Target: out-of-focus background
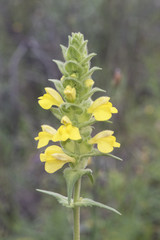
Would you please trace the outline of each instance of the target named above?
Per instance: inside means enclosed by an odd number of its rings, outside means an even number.
[[[97,131],[108,129],[113,129],[121,147],[113,153],[125,160],[122,162],[104,157],[92,160],[91,166],[94,174],[95,182],[93,186],[86,177],[83,181],[82,196],[87,196],[116,208],[124,215],[120,216],[97,208],[88,208],[82,209],[81,222],[82,239],[103,240],[160,240],[160,0],[154,0],[111,0],[79,0],[0,0],[0,7],[0,239],[7,240],[68,240],[72,238],[72,213],[61,206],[51,197],[39,193],[34,190],[38,188],[54,191],[66,195],[66,189],[61,170],[54,174],[47,174],[39,160],[39,155],[34,138],[40,129],[41,124],[50,124],[55,127],[59,126],[58,121],[47,111],[41,109],[37,102],[37,98],[44,93],[44,87],[53,85],[46,79],[51,78],[60,79],[61,75],[52,59],[62,59],[60,44],[67,45],[69,33],[81,31],[89,42],[89,52],[95,52],[99,54],[92,60],[92,64],[103,68],[103,71],[96,72],[93,76],[96,86],[106,89],[107,93],[114,105],[119,109],[119,113],[113,117],[113,124],[100,123],[96,124]]]

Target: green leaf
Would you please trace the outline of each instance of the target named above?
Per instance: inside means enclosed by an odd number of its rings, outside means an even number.
[[[94,72],[98,70],[103,70],[100,68],[95,66],[95,67],[92,68],[80,78],[83,79],[81,80],[89,78],[90,76],[91,78],[91,76]]]
[[[63,75],[66,75],[67,74],[65,70],[64,63],[64,62],[57,60],[51,60],[56,63],[60,71]]]
[[[47,79],[52,82],[53,82],[58,92],[63,96],[64,94],[64,89],[61,81],[56,79]]]
[[[67,52],[67,60],[71,60],[76,59],[74,60],[80,61],[81,57],[81,54],[80,53],[74,46],[70,45]]]
[[[79,200],[81,201],[76,202],[74,205],[82,207],[85,207],[90,206],[88,207],[96,206],[98,207],[107,209],[116,213],[120,215],[121,215],[121,213],[115,209],[99,202],[97,202],[91,199],[86,198],[82,198],[82,199]]]
[[[79,64],[75,61],[70,61],[72,60],[68,61],[65,63],[65,69],[69,74],[78,73],[82,71],[82,69],[80,65],[81,64]]]
[[[43,190],[37,189],[35,189],[39,192],[40,192],[44,193],[48,195],[50,195],[56,198],[59,203],[66,207],[71,207],[69,208],[73,207],[73,204],[69,206],[68,203],[68,198],[60,194],[50,191]]]
[[[114,155],[107,153],[103,153],[101,152],[97,149],[93,149],[91,152],[80,156],[80,158],[83,158],[95,156],[106,156],[111,157],[117,160],[122,161],[124,160]]]
[[[88,93],[83,96],[82,99],[87,99],[93,95],[94,93],[99,91],[100,92],[106,92],[106,91],[100,88],[96,87],[92,89],[88,92]]]
[[[90,61],[93,57],[97,55],[96,53],[92,53],[90,54],[86,57],[80,62],[81,65],[85,64]]]
[[[107,154],[107,156],[111,157],[118,160],[123,161],[123,159],[111,154]]]
[[[92,172],[91,169],[79,169],[75,170],[77,169],[66,168],[64,171],[64,175],[67,185],[67,191],[68,199],[68,203],[70,206],[73,191],[75,183],[77,182],[79,178],[80,178],[84,175],[87,174],[90,178],[91,180],[90,174],[91,176]]]
[[[59,108],[55,108],[53,107],[52,106],[51,111],[55,117],[61,121],[62,117],[63,117],[61,112]]]
[[[62,49],[62,53],[65,60],[66,60],[67,47],[63,46],[65,45],[60,45],[61,49]]]

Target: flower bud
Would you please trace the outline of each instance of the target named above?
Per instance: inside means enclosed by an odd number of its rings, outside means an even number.
[[[88,87],[88,88],[93,86],[94,82],[92,79],[89,79],[85,80],[85,86]]]
[[[64,93],[68,101],[73,102],[75,100],[76,96],[76,92],[75,88],[73,88],[69,85],[68,84],[64,90]]]

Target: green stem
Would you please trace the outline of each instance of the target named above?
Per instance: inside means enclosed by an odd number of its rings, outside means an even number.
[[[80,240],[80,208],[79,206],[75,206],[73,209],[74,225],[73,240]],[[74,202],[74,203],[78,201],[80,196],[81,180],[81,178],[80,178],[75,185],[74,194],[74,198],[73,196]]]

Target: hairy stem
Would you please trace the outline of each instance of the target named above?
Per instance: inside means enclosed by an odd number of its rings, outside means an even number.
[[[73,240],[80,240],[80,208],[79,206],[75,206],[73,210],[74,224]],[[80,178],[75,185],[74,194],[74,198],[73,196],[74,202],[74,203],[78,201],[80,196],[81,180],[81,178]]]

